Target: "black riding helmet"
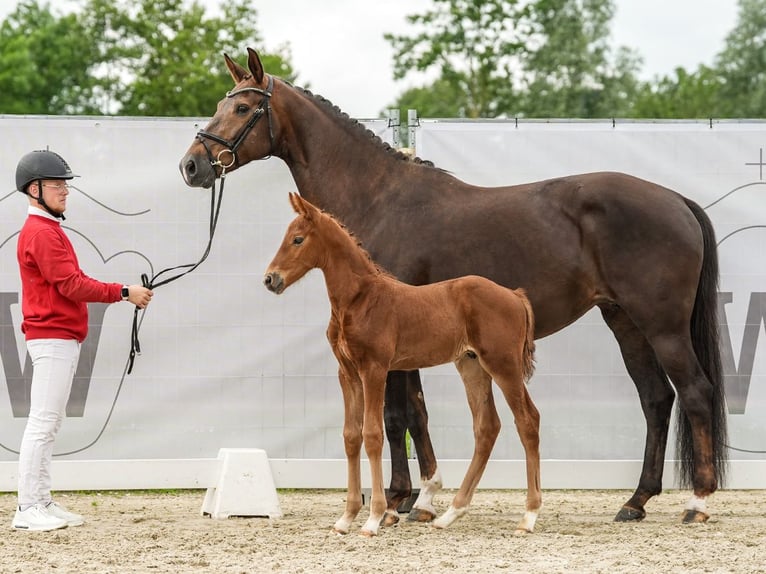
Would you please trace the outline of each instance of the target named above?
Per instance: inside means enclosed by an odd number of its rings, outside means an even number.
[[[27,187],[32,181],[47,179],[62,179],[67,180],[78,176],[72,172],[67,162],[57,153],[47,150],[35,150],[24,155],[18,163],[16,171],[16,186],[17,190],[23,193],[27,193]]]
[[[68,180],[78,176],[72,172],[67,162],[58,154],[49,150],[35,150],[24,155],[18,163],[16,171],[16,187],[18,191],[28,194],[28,186],[37,180],[39,188],[38,203],[57,218],[65,219],[63,215],[52,211],[43,201],[41,180],[48,179],[56,180],[60,179]]]

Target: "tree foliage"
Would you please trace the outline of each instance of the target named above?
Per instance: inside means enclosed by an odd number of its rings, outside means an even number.
[[[48,4],[40,4],[35,0],[23,0],[0,27],[0,113],[67,114],[108,114],[166,116],[207,116],[231,85],[231,80],[223,64],[222,53],[238,54],[244,45],[258,48],[262,42],[257,27],[257,14],[246,0],[228,0],[222,3],[220,16],[208,15],[199,0],[79,0],[78,10],[66,15],[55,15]],[[263,63],[270,71],[289,80],[295,79],[286,48],[275,54],[260,53]]]
[[[451,115],[469,117],[519,116],[548,117],[556,116],[589,117],[603,113],[606,106],[625,105],[636,88],[634,73],[639,63],[638,57],[625,48],[612,53],[608,42],[609,24],[614,12],[613,0],[435,0],[433,9],[422,14],[408,16],[408,22],[419,27],[413,35],[385,35],[395,50],[395,78],[402,78],[411,71],[439,74],[437,82],[418,91],[410,91],[399,104],[411,105],[413,96],[430,92],[435,99],[443,88],[456,97]]]
[[[610,45],[609,30],[614,13],[614,0],[531,0],[527,2],[492,0],[434,0],[434,9],[407,19],[418,28],[410,35],[385,35],[394,48],[396,79],[417,71],[436,78],[431,83],[407,90],[391,107],[417,108],[421,117],[543,117],[595,118],[614,117],[654,118],[763,118],[766,114],[766,0],[739,0],[739,18],[712,66],[700,65],[695,71],[678,67],[673,73],[642,82],[638,78],[642,62],[635,49]],[[484,41],[474,41],[484,30],[488,31]]]

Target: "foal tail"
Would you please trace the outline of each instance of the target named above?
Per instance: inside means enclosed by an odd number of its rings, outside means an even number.
[[[525,289],[520,289],[513,290],[521,301],[525,309],[526,323],[525,341],[524,342],[522,366],[522,373],[525,381],[530,380],[535,368],[535,359],[534,354],[535,350],[534,329],[534,316],[531,304],[526,295]]]
[[[726,472],[727,415],[719,340],[719,329],[717,309],[717,297],[719,274],[717,247],[715,234],[710,220],[700,205],[684,197],[687,206],[698,221],[703,235],[703,262],[690,326],[693,347],[699,363],[713,388],[712,397],[712,438],[713,446],[712,459],[719,487],[723,485]],[[693,473],[693,456],[691,424],[679,401],[679,410],[677,420],[677,455],[680,460],[680,485],[687,488],[691,485]]]

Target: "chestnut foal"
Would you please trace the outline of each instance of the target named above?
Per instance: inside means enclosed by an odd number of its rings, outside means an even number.
[[[541,503],[539,441],[539,415],[524,384],[533,372],[534,324],[531,306],[522,290],[510,290],[482,277],[470,276],[416,287],[400,282],[374,264],[369,255],[333,217],[323,212],[297,194],[290,193],[290,201],[298,216],[291,222],[279,250],[266,271],[264,282],[268,289],[279,294],[315,267],[323,271],[332,310],[327,336],[339,365],[339,379],[344,400],[345,414],[343,435],[348,464],[348,492],[345,511],[333,526],[336,532],[346,534],[362,506],[360,452],[363,441],[371,468],[372,491],[369,516],[362,529],[362,535],[375,536],[387,512],[383,481],[383,409],[387,371],[425,368],[453,361],[463,381],[473,420],[475,449],[464,479],[449,509],[433,521],[434,527],[445,528],[466,512],[501,428],[493,398],[491,382],[494,378],[511,409],[526,456],[527,490],[526,511],[515,533],[532,532]]]

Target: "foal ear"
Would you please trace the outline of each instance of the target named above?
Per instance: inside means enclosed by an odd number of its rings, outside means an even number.
[[[248,71],[243,67],[231,59],[228,54],[224,53],[224,57],[226,65],[233,80],[237,84],[248,75]]]
[[[247,48],[248,54],[248,66],[251,73],[256,82],[256,83],[260,84],[264,77],[264,70],[258,55],[256,51],[249,47]]]
[[[319,210],[309,202],[303,198],[297,193],[291,192],[289,195],[291,204],[295,212],[310,221],[312,220],[312,216]]]

